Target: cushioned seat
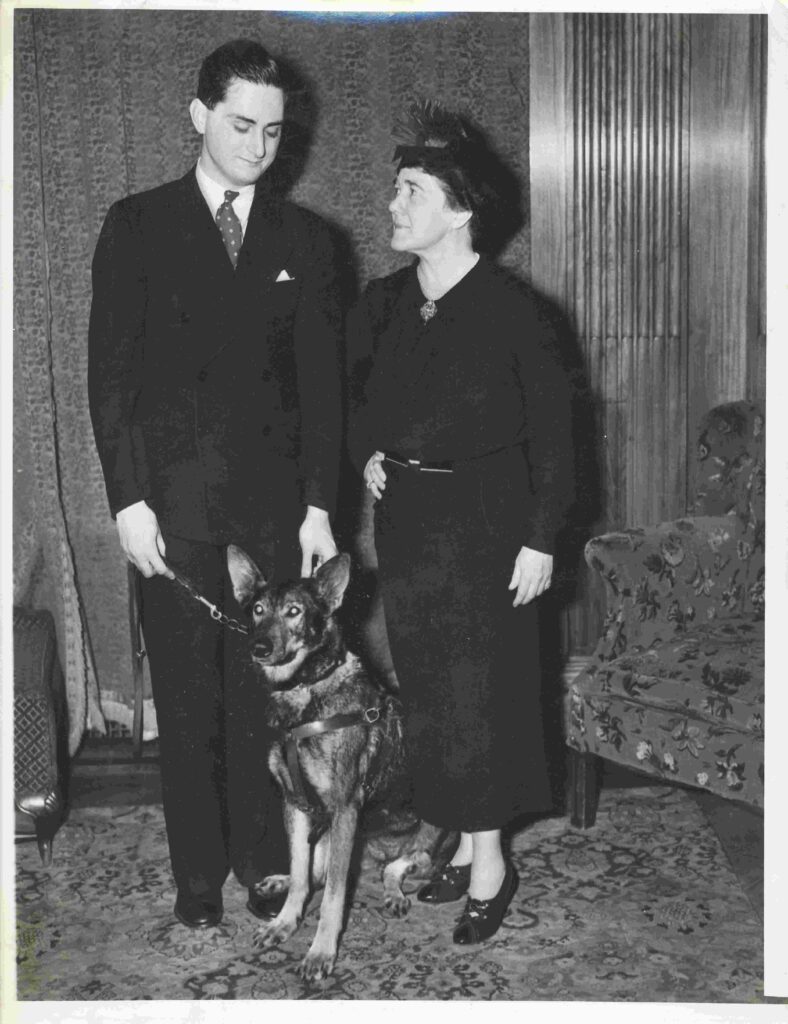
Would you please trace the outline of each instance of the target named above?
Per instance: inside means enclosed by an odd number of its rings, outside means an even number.
[[[586,676],[582,696],[578,687],[570,689],[570,714],[574,731],[582,737],[591,729],[595,735],[594,748],[602,754],[607,744],[618,750],[634,746],[635,758],[641,768],[663,777],[691,777],[697,786],[708,787],[715,779],[722,780],[730,791],[756,805],[761,801],[763,773],[764,622],[748,618],[740,623],[718,622],[691,629],[674,641],[661,641],[646,649],[622,655]]]
[[[590,676],[584,691],[589,698],[622,699],[636,707],[688,713],[717,727],[722,723],[729,729],[752,730],[753,705],[763,703],[764,633],[762,621],[749,619],[739,623],[721,622],[689,630],[678,639],[657,642],[647,649],[621,655]]]
[[[565,704],[566,742],[576,752],[572,760],[572,817],[575,824],[588,826],[594,822],[599,757],[761,806],[763,798],[764,693],[764,460],[764,422],[758,407],[740,401],[715,408],[703,419],[698,447],[693,510],[701,514],[650,527],[630,529],[593,538],[586,546],[586,561],[604,579],[608,595],[608,613],[603,634],[589,663],[568,685]]]

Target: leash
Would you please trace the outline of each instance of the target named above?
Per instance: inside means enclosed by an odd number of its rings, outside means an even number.
[[[144,698],[143,700],[144,674],[143,662],[147,654],[142,634],[141,615],[142,600],[141,595],[141,575],[132,563],[128,561],[128,600],[130,637],[132,653],[132,673],[134,700],[132,727],[132,743],[133,755],[135,759],[141,758],[142,752],[143,722]]]
[[[373,725],[381,718],[381,707],[372,707],[362,711],[337,714],[329,718],[302,724],[284,733],[286,760],[293,787],[300,809],[312,814],[320,810],[312,806],[307,795],[298,755],[298,745],[301,740],[327,733],[334,732],[359,724]]]
[[[184,577],[170,568],[173,572],[175,581],[185,588],[193,598],[208,608],[211,618],[232,630],[245,635],[249,635],[249,628],[235,619],[230,617],[205,597]]]

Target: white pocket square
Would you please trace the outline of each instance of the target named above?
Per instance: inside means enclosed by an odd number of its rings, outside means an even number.
[[[276,279],[276,283],[284,281],[291,281],[295,279],[286,271],[288,270],[282,269]]]

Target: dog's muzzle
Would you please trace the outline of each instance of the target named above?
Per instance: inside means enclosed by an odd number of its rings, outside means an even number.
[[[289,651],[285,650],[284,654],[276,660],[272,660],[275,648],[273,641],[267,640],[258,640],[253,643],[251,655],[253,662],[264,667],[272,668],[276,668],[288,665],[296,658],[299,653],[299,649]]]
[[[273,643],[268,640],[257,640],[253,646],[253,657],[258,660],[268,659],[273,651]]]

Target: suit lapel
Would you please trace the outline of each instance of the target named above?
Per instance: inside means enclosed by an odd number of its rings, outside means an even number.
[[[253,281],[257,289],[271,287],[285,264],[285,260],[292,248],[292,242],[287,236],[282,224],[282,203],[262,181],[258,183],[251,208],[237,267],[233,269],[220,234],[197,182],[193,167],[180,181],[180,202],[176,211],[178,235],[183,239],[185,259],[197,268],[197,279],[211,278],[215,284],[231,286],[233,282]]]
[[[292,247],[292,242],[286,235],[282,222],[282,201],[272,193],[262,180],[257,186],[237,267],[235,273],[239,286],[253,282],[254,287],[266,291],[272,288],[280,271],[284,268],[286,259]]]
[[[206,280],[218,284],[232,281],[234,272],[213,217],[197,182],[194,167],[180,181],[180,200],[173,212],[176,219],[175,230],[182,243],[183,260],[190,279],[194,281]]]

